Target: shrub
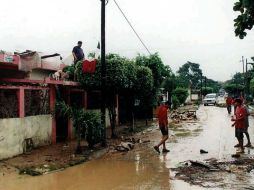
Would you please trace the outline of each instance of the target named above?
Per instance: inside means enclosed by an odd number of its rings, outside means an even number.
[[[173,109],[177,109],[180,105],[180,103],[178,99],[174,94],[172,97],[172,99]]]
[[[100,120],[100,115],[98,112],[90,111],[85,111],[84,109],[80,108],[72,107],[68,105],[63,101],[57,101],[55,108],[55,111],[59,113],[61,115],[70,118],[72,118],[73,122],[73,125],[76,130],[77,140],[78,138],[77,152],[80,152],[80,146],[81,136],[84,136],[88,143],[89,147],[93,147],[94,144],[101,142],[103,137],[102,134],[103,129]]]
[[[177,97],[177,98],[179,101],[180,105],[184,103],[185,103],[186,100],[188,96],[188,90],[185,88],[178,87],[173,91],[172,95],[173,93],[173,96]]]

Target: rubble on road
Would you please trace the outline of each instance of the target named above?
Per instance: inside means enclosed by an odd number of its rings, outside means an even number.
[[[170,117],[175,123],[179,123],[181,121],[193,120],[197,120],[196,112],[198,108],[193,106],[185,106],[185,107],[177,109],[178,110],[173,110],[170,116]]]
[[[194,185],[197,185],[205,187],[212,187],[209,185],[214,184],[211,186],[216,187],[225,188],[225,180],[230,179],[235,175],[241,175],[252,172],[254,169],[254,158],[249,157],[251,158],[240,158],[233,160],[229,161],[225,161],[223,162],[216,159],[209,159],[203,162],[199,161],[194,161],[190,160],[182,163],[180,167],[171,169],[175,174],[175,178],[177,179],[184,180],[184,181]]]

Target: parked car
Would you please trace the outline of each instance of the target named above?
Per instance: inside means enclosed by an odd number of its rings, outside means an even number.
[[[212,94],[207,94],[204,99],[203,102],[204,102],[204,106],[211,104],[216,105],[216,93],[210,93]]]

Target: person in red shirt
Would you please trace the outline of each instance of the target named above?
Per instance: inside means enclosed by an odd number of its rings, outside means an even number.
[[[237,138],[238,142],[238,144],[234,146],[236,147],[240,147],[241,150],[240,153],[244,153],[243,138],[243,134],[246,128],[246,110],[242,105],[242,100],[240,99],[235,99],[236,110],[235,113],[235,117],[232,116],[232,117],[231,121],[235,122],[231,126],[233,127],[235,126],[235,137]]]
[[[170,107],[170,103],[167,101],[159,107],[158,113],[157,117],[158,116],[159,127],[161,131],[162,135],[162,139],[161,140],[154,148],[159,154],[160,152],[159,148],[162,144],[163,146],[162,152],[167,153],[165,152],[169,152],[169,151],[166,147],[165,143],[168,138],[168,110]]]
[[[228,114],[231,114],[231,108],[233,101],[232,97],[230,96],[229,95],[226,99],[226,103]]]

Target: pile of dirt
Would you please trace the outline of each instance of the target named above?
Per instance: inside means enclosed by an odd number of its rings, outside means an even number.
[[[171,113],[170,117],[174,123],[178,123],[182,121],[197,120],[196,111],[197,110],[175,110]]]

